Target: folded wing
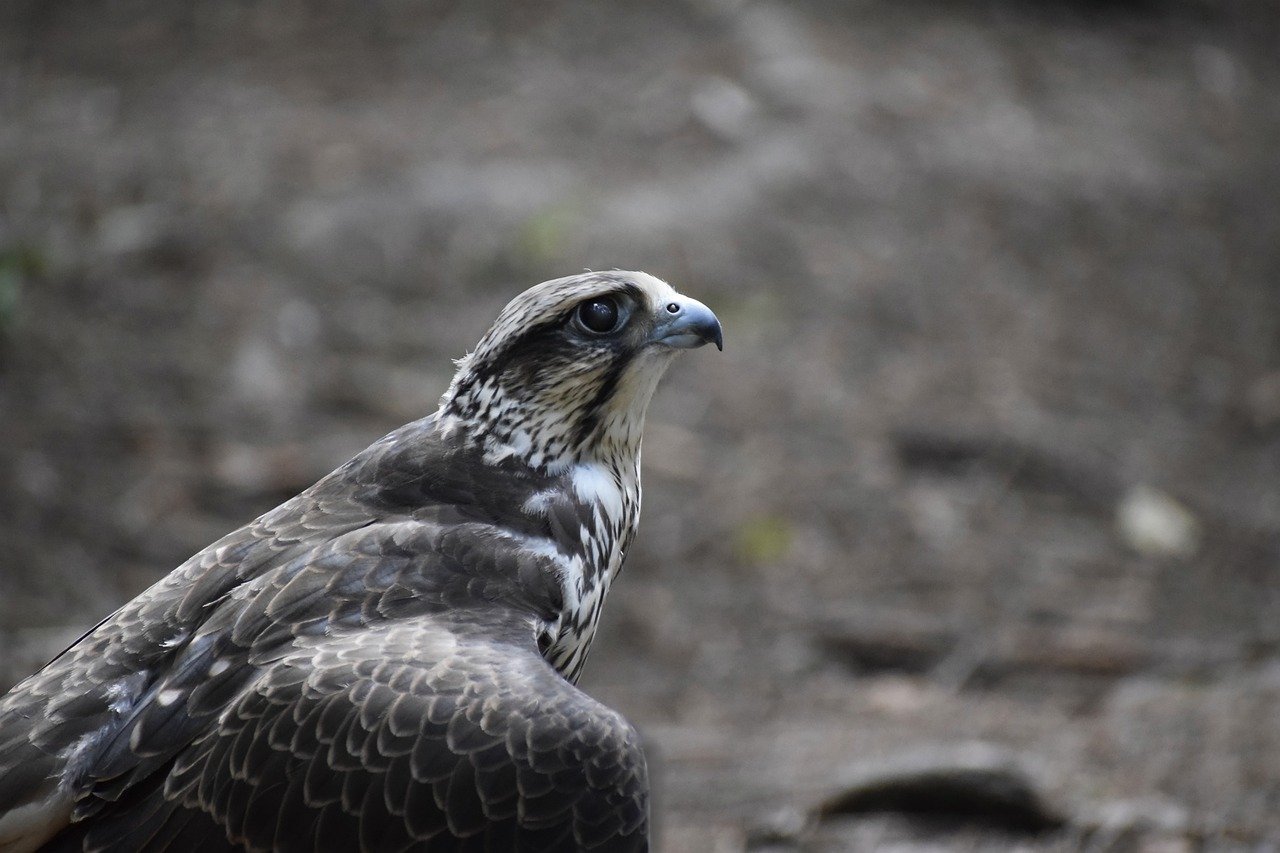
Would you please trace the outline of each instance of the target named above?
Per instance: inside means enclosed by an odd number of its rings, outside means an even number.
[[[283,851],[360,850],[364,851],[543,850],[637,851],[647,849],[647,787],[644,760],[635,731],[621,717],[570,685],[537,654],[531,631],[516,614],[493,610],[428,616],[310,640],[264,670],[212,728],[163,767],[122,791],[103,779],[109,800],[94,804],[95,819],[57,838],[50,849],[169,851],[236,849]]]

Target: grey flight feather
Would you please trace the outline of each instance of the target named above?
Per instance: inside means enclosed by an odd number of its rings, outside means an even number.
[[[606,593],[634,533],[639,507],[639,434],[650,393],[674,350],[720,339],[719,326],[707,309],[643,273],[604,273],[548,282],[516,298],[466,360],[436,414],[395,431],[298,496],[198,553],[0,700],[0,850],[509,851],[631,851],[648,849],[647,776],[639,738],[628,722],[575,687]]]

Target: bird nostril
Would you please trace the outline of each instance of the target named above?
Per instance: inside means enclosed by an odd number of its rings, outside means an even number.
[[[681,307],[678,303],[672,302],[666,305],[666,310],[671,314],[677,314],[681,311]]]

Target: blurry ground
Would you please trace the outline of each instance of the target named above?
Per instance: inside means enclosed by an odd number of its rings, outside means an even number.
[[[584,686],[637,721],[651,742],[662,850],[1276,850],[1280,841],[1280,11],[1260,2],[994,3],[750,2],[453,4],[396,2],[248,4],[17,0],[0,14],[0,686],[6,686],[199,547],[298,490],[392,427],[431,410],[459,356],[508,297],[533,282],[590,267],[646,268],[714,306],[724,321],[728,350],[685,357],[655,402],[646,448],[646,511],[639,544],[612,599]]]

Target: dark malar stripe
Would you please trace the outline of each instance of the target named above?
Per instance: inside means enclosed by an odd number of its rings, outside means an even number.
[[[575,428],[571,446],[583,447],[600,427],[602,411],[614,394],[629,361],[626,355],[619,353],[614,359],[607,372],[601,379],[595,395],[585,408],[584,413]]]

